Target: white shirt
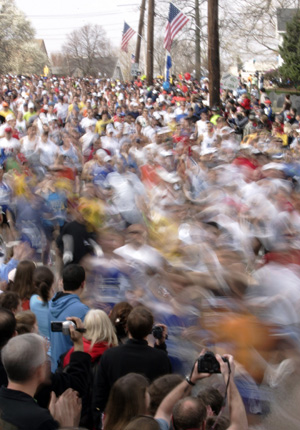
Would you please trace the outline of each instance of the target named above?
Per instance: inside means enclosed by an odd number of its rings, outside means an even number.
[[[4,149],[5,154],[8,155],[16,154],[19,150],[20,148],[20,144],[19,140],[16,139],[12,137],[12,138],[8,140],[6,137],[2,137],[4,138],[0,139],[0,149]]]
[[[62,103],[57,103],[55,106],[55,107],[57,114],[57,118],[61,119],[63,122],[66,118],[68,113],[68,104],[66,103],[60,104]]]
[[[94,128],[97,122],[98,121],[94,118],[90,119],[88,117],[84,117],[81,121],[80,124],[83,129],[86,130],[86,128],[92,125],[93,127]]]
[[[207,130],[207,122],[206,120],[204,121],[200,119],[200,120],[196,122],[198,136],[201,135],[203,135]]]
[[[37,145],[38,139],[38,137],[36,137],[32,140],[29,140],[28,136],[24,136],[24,137],[22,141],[21,149],[20,151],[26,156],[30,154],[35,151]]]
[[[54,142],[49,139],[45,142],[43,142],[40,138],[37,147],[38,152],[39,150],[40,156],[40,162],[45,166],[50,166],[54,164],[56,157],[57,156],[59,151],[57,146]]]
[[[128,261],[133,260],[142,262],[149,266],[157,269],[162,267],[164,262],[163,258],[159,252],[154,248],[146,244],[142,245],[139,249],[135,249],[130,243],[119,248],[113,252],[119,255]]]
[[[116,138],[108,136],[104,136],[101,138],[102,148],[108,150],[111,154],[112,155],[118,154],[119,152],[120,144]]]

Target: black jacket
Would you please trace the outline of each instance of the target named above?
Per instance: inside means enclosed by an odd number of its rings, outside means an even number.
[[[98,413],[104,411],[108,398],[111,387],[116,380],[125,375],[132,372],[141,374],[148,378],[150,382],[161,376],[172,372],[171,365],[167,353],[157,348],[153,348],[148,345],[147,341],[141,340],[129,339],[125,344],[106,350],[102,356],[96,376],[95,380],[93,406],[96,422]]]
[[[56,429],[60,426],[52,417],[48,410],[40,407],[31,396],[20,391],[12,390],[5,387],[0,387],[0,412],[1,416],[0,427],[5,429],[5,426],[2,422],[11,424],[19,430],[51,430]]]
[[[40,388],[35,397],[39,405],[47,409],[50,400],[51,390],[58,396],[62,394],[66,389],[71,388],[79,393],[80,398],[84,396],[88,393],[89,388],[88,384],[91,366],[91,358],[89,354],[78,351],[72,353],[67,371],[66,372],[58,371],[54,373],[51,373],[51,383]]]

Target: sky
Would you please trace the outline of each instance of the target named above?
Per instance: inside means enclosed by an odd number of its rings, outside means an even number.
[[[118,47],[121,43],[121,37],[125,20],[136,32],[138,28],[140,0],[33,0],[15,0],[16,6],[25,13],[35,29],[37,39],[44,39],[49,56],[53,52],[59,52],[66,39],[66,35],[78,28],[90,23],[101,25],[105,30],[113,46]]]

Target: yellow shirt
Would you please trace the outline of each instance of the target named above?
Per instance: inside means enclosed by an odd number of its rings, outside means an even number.
[[[2,110],[1,112],[0,110],[0,115],[4,117],[5,119],[7,115],[12,114],[14,113],[10,110],[6,111]]]
[[[80,110],[82,110],[85,106],[85,105],[81,100],[78,104],[79,111]],[[72,112],[74,106],[73,105],[72,103],[70,106],[69,104],[68,111],[71,112]]]
[[[100,136],[104,131],[105,133],[105,128],[107,124],[111,123],[114,121],[111,119],[109,119],[105,121],[101,119],[102,120],[97,121],[95,128],[95,133],[98,133]]]

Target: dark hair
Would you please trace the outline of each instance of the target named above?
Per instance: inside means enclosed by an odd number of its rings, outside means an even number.
[[[12,291],[6,291],[0,295],[0,307],[1,307],[8,310],[12,312],[16,310],[21,302],[21,300],[19,296],[16,292]]]
[[[54,281],[54,276],[53,272],[47,267],[45,266],[41,266],[36,268],[34,273],[33,276],[33,283],[38,295],[41,297],[44,303],[47,303],[50,298],[50,291]]]
[[[31,299],[29,298],[36,292],[33,284],[33,274],[36,267],[32,261],[28,260],[24,260],[18,263],[13,285],[12,290],[18,293],[22,301],[23,300]]]
[[[132,337],[139,340],[143,339],[151,333],[154,321],[151,311],[144,306],[136,306],[130,313],[128,317],[127,324],[128,330]]]
[[[3,308],[0,308],[0,334],[1,332],[0,341],[0,348],[2,348],[15,333],[16,329],[16,319],[14,315],[11,311],[8,310]]]
[[[70,264],[63,269],[63,289],[66,291],[74,291],[78,289],[85,280],[85,271],[83,267],[77,264]]]
[[[106,430],[123,430],[133,417],[142,414],[146,414],[146,401],[145,397],[148,384],[148,380],[142,375],[134,373],[130,373],[118,379],[114,384],[110,392],[108,402],[105,411],[105,417],[104,426]]]
[[[27,333],[31,333],[34,325],[37,322],[35,314],[29,310],[25,311],[22,311],[16,314],[16,330],[18,333],[18,335],[26,334]]]
[[[212,410],[215,415],[218,415],[223,405],[223,401],[224,399],[222,395],[219,390],[213,387],[206,387],[206,388],[200,391],[197,396],[199,398],[204,402],[206,406],[210,406]]]
[[[110,314],[109,317],[116,330],[116,332],[118,339],[121,339],[127,336],[127,320],[129,315],[133,308],[129,303],[125,302],[120,302],[115,305],[112,309]]]
[[[206,417],[206,407],[204,403],[201,399],[197,398],[190,397],[186,397],[178,401],[175,405],[173,409],[173,425],[175,430],[199,429],[205,421]]]
[[[130,422],[125,428],[124,430],[160,430],[159,422],[152,417],[150,416],[139,416],[130,421]]]
[[[172,390],[183,381],[183,377],[181,375],[173,374],[167,374],[169,375],[164,375],[158,378],[154,381],[151,384],[148,391],[150,395],[150,404],[149,413],[154,416],[161,402],[166,396]]]
[[[227,417],[223,416],[218,417],[220,418],[214,417],[210,417],[207,419],[205,429],[208,430],[214,429],[215,430],[224,430],[228,429],[230,425],[230,421]],[[215,425],[215,423],[217,419],[217,423]]]

